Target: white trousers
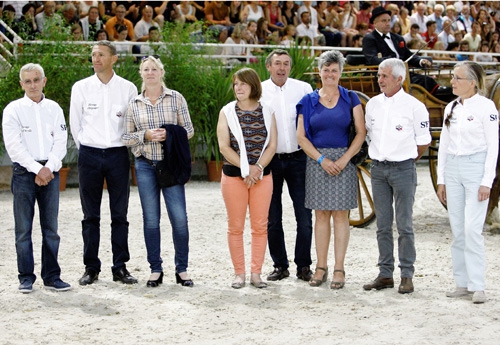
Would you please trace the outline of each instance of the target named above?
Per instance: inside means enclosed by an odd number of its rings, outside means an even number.
[[[482,233],[488,205],[488,200],[478,202],[478,192],[484,172],[486,153],[478,153],[467,156],[447,156],[445,179],[447,206],[453,237],[451,249],[454,279],[457,287],[465,287],[470,291],[485,291],[485,247]]]

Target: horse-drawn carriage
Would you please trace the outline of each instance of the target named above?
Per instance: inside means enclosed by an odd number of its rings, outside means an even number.
[[[414,84],[410,84],[409,69],[407,68],[408,74],[404,86],[405,90],[425,104],[429,112],[432,141],[427,153],[421,159],[428,160],[429,170],[435,191],[437,187],[437,155],[444,111],[447,103],[431,95],[424,87]],[[380,93],[377,78],[378,66],[356,65],[346,64],[339,84],[357,93],[364,108],[370,98]],[[369,168],[370,164],[370,158],[358,167],[358,208],[350,211],[350,225],[357,227],[365,227],[375,219],[375,215],[370,184],[371,176]],[[493,100],[498,108],[500,107],[500,73],[488,74],[486,84],[487,92],[485,96]],[[451,66],[446,69],[442,65],[439,69],[413,70],[414,73],[425,73],[434,78],[441,85],[450,85],[452,74]],[[488,214],[497,206],[500,193],[500,178],[496,178],[492,189]],[[497,176],[500,176],[500,159],[497,165]],[[317,83],[319,88],[321,82],[318,77]]]

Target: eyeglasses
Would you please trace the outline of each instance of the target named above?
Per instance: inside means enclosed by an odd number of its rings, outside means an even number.
[[[457,80],[455,81],[467,80],[471,80],[468,78],[457,77],[456,75],[452,75],[452,79]]]

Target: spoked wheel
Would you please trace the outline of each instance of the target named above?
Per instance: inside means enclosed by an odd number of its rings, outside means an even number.
[[[371,175],[369,170],[367,166],[368,161],[361,165],[357,166],[358,186],[358,205],[357,209],[351,210],[349,214],[349,222],[351,226],[358,227],[366,227],[375,220],[375,214],[373,200],[371,194]]]
[[[431,144],[428,150],[429,154],[429,168],[431,179],[435,192],[437,192],[437,160],[439,144],[439,140],[441,132],[441,130],[435,130],[431,128],[431,135],[432,139]],[[444,204],[442,205],[446,208]]]
[[[364,163],[357,166],[358,186],[358,208],[350,211],[349,216],[349,222],[351,226],[358,227],[365,227],[375,220],[375,214],[373,200],[371,194],[371,175],[369,169],[370,161],[368,158]],[[365,107],[370,98],[362,92],[355,91],[359,98],[364,111],[365,111]]]

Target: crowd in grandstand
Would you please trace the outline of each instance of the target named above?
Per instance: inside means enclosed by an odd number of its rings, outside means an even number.
[[[469,60],[474,58],[468,52],[484,52],[475,58],[477,61],[490,62],[500,59],[488,53],[500,53],[500,2],[494,1],[288,1],[36,1],[2,1],[0,10],[3,21],[23,40],[51,38],[51,28],[66,32],[70,40],[96,41],[101,40],[138,42],[161,41],[161,32],[166,22],[178,23],[185,26],[198,22],[202,31],[193,36],[199,41],[231,44],[231,46],[220,50],[222,54],[231,56],[236,63],[235,55],[248,55],[248,44],[280,44],[288,47],[294,44],[306,44],[337,47],[361,47],[363,36],[374,29],[370,21],[372,8],[382,5],[392,13],[391,32],[403,36],[409,49],[423,48],[446,51],[460,51],[454,55],[434,54],[435,59]],[[12,41],[14,37],[4,26],[0,25],[0,42],[6,38]],[[132,46],[120,45],[124,53],[132,52]],[[251,53],[257,54],[263,51],[255,46]],[[241,43],[241,48],[233,46]]]

